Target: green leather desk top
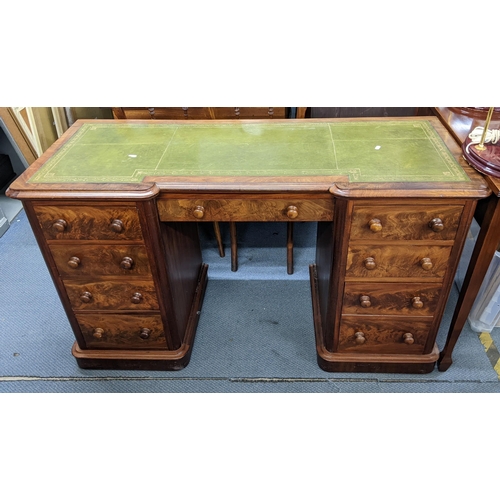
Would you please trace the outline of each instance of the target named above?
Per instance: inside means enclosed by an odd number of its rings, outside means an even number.
[[[304,122],[273,122],[153,123],[140,123],[112,121],[108,123],[86,123],[29,179],[29,183],[140,183],[145,176],[171,177],[178,176],[348,176],[351,182],[466,182],[469,178],[427,120],[336,122]]]

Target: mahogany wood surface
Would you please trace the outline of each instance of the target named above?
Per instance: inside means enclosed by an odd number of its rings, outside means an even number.
[[[134,240],[139,241],[143,239],[137,209],[134,203],[126,205],[113,205],[109,203],[88,205],[79,204],[67,205],[56,204],[36,203],[34,207],[43,231],[47,240]]]
[[[389,314],[429,316],[433,315],[439,301],[442,288],[440,284],[424,283],[414,283],[410,284],[404,283],[355,283],[349,282],[345,285],[342,314],[357,314],[374,315]]]
[[[153,280],[141,280],[113,281],[108,279],[103,281],[94,281],[84,280],[83,282],[72,280],[64,280],[64,285],[72,306],[76,310],[158,310],[159,306],[155,286]]]
[[[232,239],[236,243],[236,221],[288,221],[287,252],[290,258],[293,220],[317,221],[316,263],[311,269],[314,324],[319,365],[326,370],[355,370],[423,373],[431,371],[437,358],[435,340],[456,268],[477,201],[491,193],[482,176],[464,162],[457,144],[436,117],[412,117],[413,121],[426,119],[437,132],[464,174],[452,180],[356,182],[345,175],[253,175],[246,171],[243,175],[157,176],[149,174],[139,182],[52,182],[34,182],[30,180],[69,141],[83,124],[105,122],[100,120],[78,122],[9,188],[9,195],[22,200],[77,340],[72,352],[83,368],[180,369],[189,362],[207,279],[207,267],[203,264],[196,221],[229,221]],[[336,119],[315,122],[356,123],[359,119]],[[293,120],[272,120],[280,127],[293,126]],[[237,270],[237,247],[232,248],[232,270]],[[138,121],[146,129],[162,122]],[[289,257],[287,271],[293,270],[293,262]],[[407,124],[408,118],[390,118]],[[233,127],[234,121],[226,121],[228,127]],[[203,126],[209,122],[191,122]]]

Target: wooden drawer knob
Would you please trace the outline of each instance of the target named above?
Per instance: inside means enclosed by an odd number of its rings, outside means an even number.
[[[79,267],[81,262],[79,258],[75,256],[73,257],[71,257],[68,262],[68,266],[74,269],[78,268]]]
[[[373,257],[369,257],[364,260],[364,265],[367,270],[371,270],[375,269],[376,265],[375,261]]]
[[[414,339],[412,333],[404,333],[403,336],[403,340],[405,344],[410,345],[414,343]]]
[[[146,328],[142,328],[139,334],[140,338],[143,339],[147,339],[150,337],[151,331],[150,329]]]
[[[94,338],[98,338],[99,339],[103,337],[104,331],[102,328],[95,328],[92,334]]]
[[[287,217],[291,219],[294,219],[298,217],[298,208],[295,206],[292,205],[287,207]]]
[[[193,215],[198,219],[202,219],[204,216],[204,210],[205,210],[203,206],[196,206],[193,211]]]
[[[132,303],[137,304],[141,303],[143,299],[143,295],[141,293],[137,292],[132,295],[131,300]]]
[[[360,345],[364,344],[366,340],[363,332],[356,332],[355,335],[355,343],[359,345]]]
[[[433,218],[428,224],[429,227],[435,232],[439,232],[443,230],[444,229],[444,225],[442,220],[439,218]]]
[[[365,295],[361,295],[359,299],[360,301],[360,305],[365,308],[371,307],[371,301],[369,296]]]
[[[134,264],[134,262],[132,258],[128,257],[124,257],[120,263],[120,267],[125,270],[128,270],[132,268]]]
[[[428,271],[432,269],[433,265],[431,259],[427,257],[426,257],[422,259],[421,258],[420,264],[423,270]]]
[[[368,224],[369,225],[369,229],[374,233],[379,232],[382,230],[382,226],[381,222],[378,218],[374,218],[370,220]]]
[[[84,303],[90,303],[92,299],[93,298],[91,293],[87,291],[84,291],[80,297],[80,300]]]
[[[111,222],[110,227],[111,230],[116,233],[122,233],[124,230],[124,226],[122,221],[118,219],[116,219]]]
[[[57,219],[52,225],[52,226],[55,230],[59,232],[65,232],[68,226],[67,222],[63,219]]]
[[[416,309],[421,309],[423,306],[423,302],[421,301],[420,297],[416,296],[412,298],[412,307]]]

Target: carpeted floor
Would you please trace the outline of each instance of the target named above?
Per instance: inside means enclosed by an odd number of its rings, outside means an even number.
[[[436,370],[426,375],[326,373],[316,363],[308,266],[314,259],[315,225],[310,223],[295,223],[295,273],[289,277],[286,272],[286,224],[243,223],[237,224],[239,245],[239,269],[235,274],[230,271],[229,235],[227,225],[221,224],[226,244],[226,258],[219,258],[210,223],[200,225],[204,259],[209,265],[209,280],[190,364],[178,372],[80,370],[71,354],[73,335],[24,213],[22,211],[0,241],[0,295],[2,299],[0,314],[0,392],[114,392],[233,393],[256,392],[364,393],[405,392],[433,393],[450,392],[500,392],[500,382],[478,334],[466,326],[454,351],[454,364],[443,374]],[[438,337],[438,345],[442,347],[458,292],[454,286]],[[496,328],[491,336],[500,344]]]

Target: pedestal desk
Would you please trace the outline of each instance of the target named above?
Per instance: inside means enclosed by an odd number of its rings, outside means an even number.
[[[207,265],[203,264],[196,221],[317,221],[316,261],[310,265],[311,291],[318,364],[326,371],[430,372],[439,356],[435,339],[477,201],[491,193],[483,178],[466,164],[454,139],[436,117],[247,121],[132,121],[82,120],[77,122],[8,189],[8,196],[21,199],[76,338],[72,352],[81,368],[101,368],[176,370],[188,365],[207,281]]]

